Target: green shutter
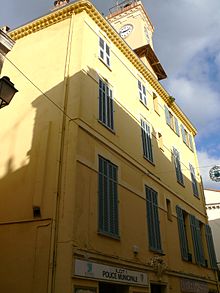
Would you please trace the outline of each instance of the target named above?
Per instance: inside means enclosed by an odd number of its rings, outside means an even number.
[[[171,125],[171,123],[169,111],[166,105],[164,107],[165,113],[166,123],[169,125]]]
[[[181,184],[183,185],[184,183],[183,175],[182,173],[181,166],[180,157],[179,153],[177,149],[173,147],[173,156],[174,162],[176,173],[177,181]]]
[[[180,246],[182,258],[185,260],[188,260],[188,246],[186,234],[184,219],[183,214],[183,210],[178,206],[176,206],[177,219],[178,223],[179,238],[180,242]]]
[[[114,129],[113,113],[114,113],[113,104],[113,100],[112,91],[105,82],[103,82],[100,78],[99,83],[99,120],[109,128],[112,129]]]
[[[191,175],[192,185],[193,190],[193,194],[198,197],[199,196],[197,182],[196,178],[195,173],[194,167],[190,164],[189,165]]]
[[[160,228],[159,219],[158,209],[157,196],[157,192],[150,188],[146,186],[146,199],[147,217],[148,233],[149,241],[149,245],[150,249],[154,251],[160,252],[162,251],[161,244]]]
[[[215,252],[213,240],[212,233],[211,229],[209,225],[205,225],[206,235],[206,239],[207,245],[209,256],[210,264],[211,268],[216,269],[218,268],[217,265],[216,255]]]
[[[194,217],[196,216],[190,215],[190,221],[192,237],[194,249],[195,259],[197,264],[204,266],[205,266],[205,261],[203,249],[201,233],[199,220]]]
[[[180,136],[180,132],[179,127],[178,119],[174,116],[175,127],[175,131],[178,136]]]
[[[189,133],[189,146],[192,151],[194,151],[193,143],[193,139],[191,135]]]
[[[99,199],[99,231],[114,236],[119,236],[118,221],[118,205],[117,182],[117,167],[109,161],[100,156],[99,157],[99,185],[98,183],[99,189],[98,193]]]
[[[141,129],[142,141],[144,157],[148,160],[152,162],[153,162],[153,154],[151,138],[150,127],[145,121],[141,120]]]
[[[187,140],[184,126],[182,124],[181,127],[182,138],[185,144],[186,142],[187,144]]]

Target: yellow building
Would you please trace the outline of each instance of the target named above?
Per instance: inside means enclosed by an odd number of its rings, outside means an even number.
[[[88,0],[81,0],[59,8],[46,15],[10,32],[10,36],[16,43],[4,62],[2,73],[10,76],[19,91],[11,104],[0,111],[0,157],[0,288],[3,293],[33,293],[92,293],[141,293],[218,292],[215,257],[211,235],[207,221],[203,191],[199,173],[194,138],[197,131],[159,81],[167,76],[153,49],[152,39],[153,27],[147,14],[140,1],[129,1],[112,9],[107,21]]]

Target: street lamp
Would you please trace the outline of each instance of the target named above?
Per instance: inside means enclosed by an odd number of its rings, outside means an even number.
[[[11,101],[16,92],[18,92],[18,91],[14,86],[14,84],[10,81],[9,77],[5,76],[3,76],[0,80],[0,108],[3,108],[5,106],[9,105],[9,104]]]

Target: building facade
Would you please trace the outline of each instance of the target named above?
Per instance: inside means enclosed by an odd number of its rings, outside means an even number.
[[[95,293],[121,292],[125,293],[218,292],[216,263],[211,234],[207,220],[204,197],[199,171],[194,139],[196,129],[159,82],[166,74],[153,49],[152,39],[153,27],[141,1],[130,1],[115,7],[106,20],[89,1],[81,0],[62,7],[11,32],[10,36],[16,43],[3,67],[3,71],[11,76],[16,83],[19,93],[8,109],[3,109],[0,116],[2,123],[0,134],[1,143],[0,182],[0,288],[7,293],[15,292],[36,293],[57,292]]]
[[[205,189],[204,191],[206,203],[206,207],[209,224],[212,230],[213,234],[213,238],[216,254],[218,268],[220,265],[220,248],[219,250],[220,244],[219,230],[220,220],[220,190],[209,189]]]

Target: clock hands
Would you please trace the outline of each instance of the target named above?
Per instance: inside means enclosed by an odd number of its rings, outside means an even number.
[[[124,33],[128,31],[130,28],[122,28],[122,31],[121,29],[120,33]]]
[[[133,26],[131,25],[126,25],[122,27],[119,32],[120,36],[124,38],[125,37],[130,33],[131,33],[131,32],[133,28]]]

